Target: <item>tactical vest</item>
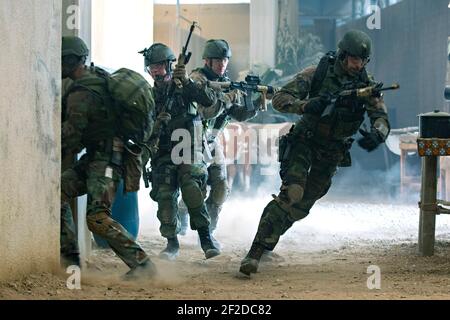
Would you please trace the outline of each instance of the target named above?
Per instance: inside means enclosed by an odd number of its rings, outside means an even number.
[[[202,125],[200,117],[198,114],[195,103],[185,98],[182,93],[174,93],[174,101],[170,110],[164,110],[172,116],[167,126],[163,126],[162,130],[159,137],[159,149],[163,153],[170,151],[177,143],[175,140],[175,142],[171,141],[173,132],[178,129],[185,129],[189,130],[192,139],[194,139],[195,133],[194,128]],[[168,97],[168,89],[169,85],[166,86],[153,88],[154,92],[156,106],[155,121],[159,113],[163,110],[166,105]]]
[[[318,117],[314,115],[304,114],[300,121],[303,125],[311,130],[311,135],[318,141],[342,141],[356,134],[364,120],[365,111],[364,103],[353,98],[337,101],[331,114],[325,117]],[[316,97],[322,94],[335,94],[342,89],[346,85],[337,76],[334,71],[336,60],[335,52],[329,52],[319,62],[311,83],[311,89],[309,95],[310,98]],[[357,79],[352,79],[352,83],[347,85],[360,87],[364,87],[370,84],[366,69],[363,70]]]
[[[205,120],[204,125],[205,129],[210,130],[208,137],[208,142],[213,142],[217,136],[219,134],[223,131],[228,124],[230,122],[231,118],[225,110],[224,112],[217,117],[209,120]],[[202,73],[209,81],[226,82],[231,81],[226,73],[223,76],[219,77],[208,68],[207,67],[203,67],[195,70],[194,71]]]
[[[92,94],[96,101],[95,108],[88,110],[89,118],[88,125],[83,134],[82,142],[87,149],[99,147],[98,146],[100,142],[109,141],[111,142],[115,134],[115,118],[112,106],[112,102],[109,96],[106,85],[105,75],[109,74],[105,71],[96,67],[91,67],[82,78],[78,79],[71,84],[64,96],[62,100],[63,104],[63,110],[66,110],[67,99],[70,94],[80,90],[86,90]]]

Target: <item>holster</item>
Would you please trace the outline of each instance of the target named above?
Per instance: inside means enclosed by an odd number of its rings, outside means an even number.
[[[111,158],[110,162],[115,165],[118,166],[122,166],[123,162],[124,145],[123,140],[117,137],[114,137],[112,143],[112,149]]]
[[[282,162],[288,159],[291,148],[291,139],[289,134],[288,134],[280,137],[279,142],[279,148],[278,161],[281,162]]]

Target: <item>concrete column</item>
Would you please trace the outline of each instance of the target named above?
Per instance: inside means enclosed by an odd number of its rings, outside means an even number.
[[[91,38],[92,5],[91,0],[63,0],[62,15],[62,34],[65,36],[77,36],[83,39],[91,51],[91,55],[87,58],[87,64],[90,63],[92,53]],[[86,219],[86,207],[87,197],[83,196],[76,199],[72,205],[72,209],[75,214],[78,236],[78,240],[80,252],[81,260],[83,263],[89,258],[91,251],[92,234],[88,229]],[[70,84],[71,79],[63,79],[63,88],[67,88]]]
[[[252,0],[250,4],[250,64],[252,69],[255,64],[262,64],[271,67],[275,67],[276,47],[276,38],[278,23],[278,0]]]
[[[0,161],[2,168],[0,190],[0,280],[8,280],[31,273],[50,272],[56,271],[59,263],[60,200],[60,112],[60,93],[61,83],[60,76],[61,2],[57,0],[40,0],[38,6],[34,0],[1,0],[0,5],[0,65],[0,107]]]

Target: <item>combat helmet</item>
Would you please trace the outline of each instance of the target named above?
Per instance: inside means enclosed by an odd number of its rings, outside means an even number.
[[[359,57],[363,59],[368,59],[371,53],[372,49],[372,42],[369,36],[365,33],[361,31],[357,30],[351,30],[346,33],[338,44],[338,47],[340,51],[351,55]]]
[[[89,50],[86,44],[81,38],[74,36],[65,36],[67,37],[62,37],[62,57],[64,57],[70,55],[74,55],[80,57],[87,57],[89,54]]]
[[[176,61],[176,58],[172,50],[167,46],[161,43],[155,43],[147,49],[145,49],[139,52],[140,53],[144,55],[145,59],[145,66],[147,67],[151,65],[151,64],[155,64],[160,63],[166,61]]]
[[[227,58],[231,58],[232,54],[231,50],[228,43],[224,40],[220,39],[211,39],[206,42],[202,58],[205,59],[210,59],[215,58],[220,59]]]

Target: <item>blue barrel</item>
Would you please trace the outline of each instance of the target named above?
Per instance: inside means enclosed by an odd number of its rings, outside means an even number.
[[[117,191],[114,202],[112,208],[112,218],[122,225],[133,237],[135,241],[139,231],[139,220],[138,199],[137,192],[131,192],[124,195],[123,192],[124,184],[122,179],[119,185]],[[96,235],[94,235],[95,240],[98,246],[102,248],[107,248],[109,247],[106,241],[102,238]]]

